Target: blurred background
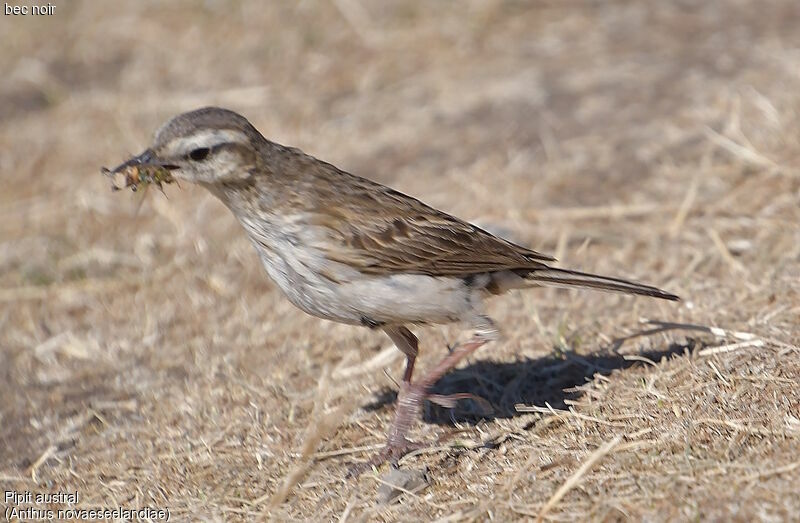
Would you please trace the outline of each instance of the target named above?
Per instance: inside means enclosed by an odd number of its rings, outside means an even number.
[[[319,454],[298,489],[268,515],[336,519],[344,512],[385,519],[454,515],[511,518],[536,513],[589,452],[617,433],[652,429],[645,450],[616,454],[552,512],[566,519],[787,518],[799,512],[797,463],[800,285],[800,4],[796,0],[640,1],[614,0],[425,2],[391,0],[102,2],[56,1],[53,16],[0,16],[0,484],[19,489],[79,489],[86,503],[169,506],[177,516],[229,519],[265,516],[264,494],[276,491],[295,463],[306,432],[318,413],[346,401],[353,406],[322,438]],[[355,450],[330,459],[338,449],[377,448],[391,416],[391,404],[360,410],[382,389],[393,390],[403,362],[380,334],[313,319],[298,312],[272,286],[240,227],[224,207],[199,188],[173,185],[147,194],[114,193],[99,172],[146,148],[158,126],[176,113],[216,104],[243,113],[266,137],[390,186],[537,250],[556,255],[564,266],[647,281],[683,296],[680,306],[602,294],[548,290],[511,296],[491,308],[507,338],[477,354],[459,378],[480,394],[488,375],[501,385],[489,397],[506,415],[464,428],[446,414],[427,414],[418,437],[432,441],[446,429],[480,441],[485,432],[517,435],[507,450],[421,457],[437,473],[425,499],[410,497],[399,506],[373,507],[375,480],[345,481],[346,465],[366,456]],[[542,414],[511,415],[515,403],[545,404],[565,409],[574,404],[607,424],[535,426]],[[621,343],[642,330],[641,317],[749,333],[727,340],[698,331],[667,331]],[[423,367],[438,359],[458,328],[422,329]],[[743,342],[759,342],[713,353],[712,365],[696,360],[697,348]],[[651,365],[618,356],[648,352]],[[320,376],[332,385],[321,401]],[[598,385],[592,394],[565,389]]]

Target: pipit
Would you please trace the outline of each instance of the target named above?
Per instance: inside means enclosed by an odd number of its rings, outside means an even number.
[[[406,438],[426,399],[448,407],[467,395],[438,396],[429,391],[440,377],[481,346],[498,337],[498,330],[484,310],[484,299],[510,291],[546,285],[589,288],[675,300],[679,297],[646,284],[548,266],[555,259],[495,236],[482,229],[378,183],[348,173],[300,151],[267,140],[243,116],[226,109],[209,107],[178,115],[167,122],[156,133],[152,146],[107,174],[124,173],[128,184],[151,181],[168,183],[175,179],[195,183],[205,187],[225,204],[244,227],[268,274],[293,304],[309,314],[329,320],[383,330],[407,359],[393,423],[389,430],[386,447],[368,464],[377,465],[387,460],[395,461],[417,446]],[[470,338],[455,347],[421,379],[411,381],[419,342],[408,326],[414,324],[444,324],[458,321],[474,330]]]

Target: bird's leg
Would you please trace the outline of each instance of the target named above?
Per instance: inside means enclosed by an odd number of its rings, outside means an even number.
[[[404,326],[394,327],[384,327],[384,330],[396,345],[406,356],[407,361],[404,375],[398,395],[395,419],[389,431],[386,451],[390,454],[387,458],[398,453],[398,458],[410,450],[411,443],[405,437],[419,415],[424,395],[424,391],[411,386],[411,380],[418,351],[418,338]]]
[[[463,359],[496,336],[496,331],[490,319],[486,318],[481,321],[481,326],[470,340],[453,348],[446,357],[420,380],[415,383],[411,381],[415,359],[418,352],[418,340],[406,327],[393,327],[383,329],[407,357],[406,371],[398,394],[395,418],[388,434],[387,449],[392,459],[397,459],[414,448],[414,444],[408,440],[406,436],[420,415],[424,400],[427,399],[445,407],[452,408],[459,399],[475,399],[480,402],[480,399],[469,393],[446,395],[433,395],[429,393],[430,388],[445,374]]]
[[[446,408],[453,408],[458,400],[465,399],[471,399],[481,405],[485,410],[491,410],[490,404],[484,399],[470,393],[459,393],[447,395],[430,394],[426,392],[445,374],[462,360],[486,343],[499,338],[499,333],[492,320],[485,316],[481,316],[471,339],[462,344],[458,344],[450,350],[449,354],[444,358],[415,385],[422,387],[426,391],[425,398],[430,401]]]
[[[475,396],[468,394],[457,394],[446,396],[429,394],[430,388],[446,373],[461,361],[486,343],[497,338],[497,331],[489,318],[482,318],[483,322],[470,340],[457,346],[418,382],[412,384],[411,379],[415,358],[418,351],[416,337],[404,327],[383,328],[407,358],[406,372],[398,396],[394,421],[389,429],[386,447],[369,461],[351,470],[351,474],[357,475],[371,466],[377,466],[389,460],[395,463],[404,455],[411,451],[421,447],[421,445],[408,440],[406,436],[420,415],[424,400],[428,399],[445,406],[453,406],[456,400]]]
[[[406,355],[406,367],[398,396],[395,418],[388,433],[387,443],[383,450],[368,461],[351,467],[349,476],[357,476],[372,466],[378,466],[388,460],[395,462],[401,457],[415,448],[420,446],[407,440],[405,436],[419,415],[424,395],[423,390],[414,390],[411,386],[411,380],[418,351],[418,340],[414,334],[404,326],[386,326],[382,328],[398,349]]]
[[[468,395],[457,394],[450,396],[430,395],[429,390],[444,374],[491,339],[478,333],[468,341],[459,345],[438,364],[421,379],[416,382],[404,381],[398,394],[395,417],[388,434],[387,450],[390,454],[386,457],[395,461],[415,448],[414,444],[405,437],[420,416],[424,400],[429,398],[439,404],[454,405],[455,400],[472,396]]]
[[[479,348],[490,341],[496,339],[497,331],[493,329],[490,331],[479,330],[467,341],[458,345],[444,358],[420,380],[415,385],[424,387],[426,390],[433,386],[439,379],[462,360],[471,354]]]
[[[498,331],[491,319],[485,316],[480,318],[480,323],[471,338],[466,342],[459,344],[432,369],[415,383],[404,381],[397,398],[397,408],[392,426],[389,430],[389,437],[388,446],[401,446],[410,444],[405,436],[418,418],[422,409],[422,402],[426,399],[430,399],[441,405],[448,406],[453,406],[457,400],[473,396],[462,394],[454,394],[450,396],[432,395],[428,392],[438,380],[462,360],[486,344],[498,337]]]
[[[410,383],[414,368],[416,357],[418,353],[418,340],[414,334],[409,331],[405,326],[390,326],[383,329],[393,342],[398,349],[405,354],[407,361],[406,367],[403,379],[403,383]]]

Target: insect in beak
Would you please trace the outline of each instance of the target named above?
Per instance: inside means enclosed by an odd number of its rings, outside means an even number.
[[[130,187],[132,191],[136,192],[140,186],[148,186],[153,183],[163,191],[163,184],[169,184],[175,181],[170,171],[176,169],[175,165],[167,164],[157,159],[151,149],[147,149],[142,153],[121,164],[112,170],[103,167],[100,172],[112,179],[112,190],[116,191]],[[119,186],[116,182],[122,176],[123,185]]]

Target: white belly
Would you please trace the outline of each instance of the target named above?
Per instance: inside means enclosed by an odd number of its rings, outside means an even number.
[[[299,226],[298,221],[288,217],[279,224],[274,223],[267,227],[242,220],[267,272],[294,305],[312,315],[348,324],[361,324],[448,323],[468,318],[480,308],[481,292],[468,287],[461,278],[428,276],[415,274],[367,275],[341,263],[329,261],[315,245],[324,239],[324,233],[309,226]]]
[[[474,290],[467,287],[462,279],[411,274],[398,274],[387,276],[365,275],[354,270],[320,258],[310,259],[306,248],[299,254],[296,247],[286,246],[280,251],[268,249],[254,241],[267,272],[292,303],[309,314],[331,320],[351,324],[451,323],[469,316],[479,298]],[[331,275],[333,279],[323,275]]]

